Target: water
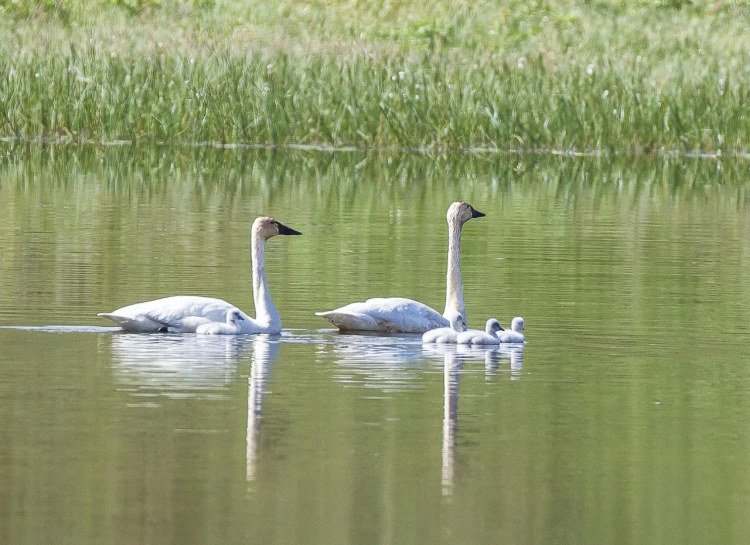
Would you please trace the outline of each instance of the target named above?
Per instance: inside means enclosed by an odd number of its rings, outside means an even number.
[[[750,441],[750,372],[747,365],[750,256],[748,163],[699,159],[627,159],[396,155],[222,150],[57,148],[1,148],[0,187],[0,531],[3,543],[322,543],[746,543],[750,537],[750,473],[746,470]],[[443,310],[447,205],[460,197],[488,215],[464,226],[462,260],[469,325],[479,327],[491,315],[507,325],[515,314],[526,318],[526,347],[490,350],[423,347],[416,336],[340,335],[312,313],[373,296],[401,295]],[[269,214],[305,235],[271,239],[266,257],[272,295],[283,317],[284,334],[274,337],[202,338],[192,335],[134,335],[118,332],[95,313],[173,293],[224,297],[252,314],[249,225],[260,214]]]

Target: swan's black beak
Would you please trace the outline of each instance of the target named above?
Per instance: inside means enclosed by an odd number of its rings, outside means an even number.
[[[237,318],[237,320],[239,320],[244,321],[244,317],[241,315],[240,314]]]
[[[278,222],[277,221],[278,232],[279,230],[279,235],[302,235],[302,233],[288,227]]]
[[[475,218],[484,217],[487,215],[473,208],[472,209],[472,216],[470,217]]]

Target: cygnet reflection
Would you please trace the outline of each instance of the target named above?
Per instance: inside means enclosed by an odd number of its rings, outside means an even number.
[[[332,343],[320,345],[319,350],[323,352],[330,352],[340,371],[336,377],[337,381],[346,384],[354,384],[382,390],[386,392],[413,388],[418,384],[424,365],[424,358],[421,349],[421,340],[412,336],[402,337],[394,336],[388,337],[372,335],[335,335]]]
[[[135,397],[153,398],[159,396],[174,398],[198,397],[205,398],[221,396],[231,383],[239,379],[238,365],[244,356],[252,349],[250,368],[248,374],[248,405],[246,439],[246,479],[251,482],[255,478],[260,443],[263,399],[271,368],[277,357],[280,347],[279,336],[260,335],[248,336],[212,336],[188,334],[118,334],[102,338],[111,343],[115,373],[120,384],[120,389],[128,391]]]
[[[496,375],[500,366],[506,362],[510,363],[510,380],[517,380],[521,378],[521,374],[523,362],[523,345],[510,347],[496,346],[491,348],[468,345],[424,345],[423,352],[429,357],[437,357],[442,356],[444,369],[444,402],[442,448],[442,473],[441,478],[443,496],[451,496],[455,477],[456,455],[456,441],[458,429],[458,408],[460,380],[466,365],[477,360],[484,361],[484,368],[485,378],[488,379]]]
[[[501,345],[490,348],[470,345],[457,345],[456,350],[457,354],[462,357],[468,359],[478,359],[483,358],[485,363],[485,375],[488,380],[499,373],[505,364],[509,364],[508,368],[511,380],[518,380],[522,379],[523,357],[524,345]]]

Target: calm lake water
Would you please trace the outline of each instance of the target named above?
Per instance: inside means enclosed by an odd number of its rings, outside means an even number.
[[[743,544],[750,542],[750,236],[750,164],[694,158],[650,159],[407,155],[160,148],[4,148],[0,148],[0,502],[0,542],[11,544],[286,544],[454,543]],[[495,316],[506,326],[513,316],[524,316],[528,343],[522,348],[444,350],[422,346],[418,337],[340,335],[312,313],[374,296],[409,296],[443,311],[447,246],[446,208],[461,198],[488,215],[465,224],[461,259],[468,316],[472,328]],[[95,313],[171,294],[221,296],[253,314],[249,248],[250,225],[257,215],[271,215],[305,235],[270,240],[266,259],[271,291],[285,325],[281,337],[202,338],[194,335],[139,335],[119,333]]]

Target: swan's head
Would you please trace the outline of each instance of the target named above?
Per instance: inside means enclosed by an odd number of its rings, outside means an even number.
[[[467,330],[467,325],[462,315],[458,312],[454,312],[449,315],[449,320],[451,329],[458,332],[462,332]]]
[[[279,235],[301,235],[301,233],[284,225],[270,217],[257,217],[253,224],[252,230],[253,236],[263,239],[267,239]]]
[[[236,308],[231,308],[227,313],[226,319],[227,323],[231,323],[236,324],[237,321],[242,321],[244,319],[240,310]]]
[[[462,201],[458,201],[451,204],[447,213],[447,220],[449,224],[453,224],[462,225],[469,220],[473,218],[484,217],[485,214],[476,210],[468,203]]]
[[[524,319],[521,317],[515,317],[514,319],[513,317],[511,329],[515,332],[522,332],[524,329]]]
[[[504,329],[501,325],[497,319],[492,318],[488,320],[487,319],[485,331],[488,335],[494,335],[500,331],[504,331]]]

